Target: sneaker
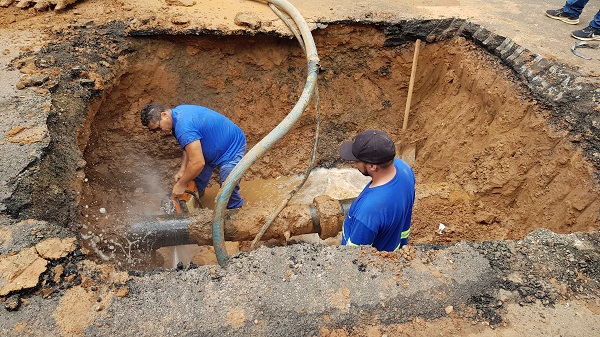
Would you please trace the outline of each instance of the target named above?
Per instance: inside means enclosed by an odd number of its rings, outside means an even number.
[[[581,30],[573,31],[571,35],[575,38],[580,40],[589,41],[597,40],[600,41],[600,29],[596,29],[590,26],[587,27]]]
[[[564,12],[562,8],[561,9],[553,10],[547,10],[546,13],[547,16],[554,19],[559,20],[568,24],[570,24],[575,25],[579,23],[579,17],[577,16],[571,16],[565,13]]]

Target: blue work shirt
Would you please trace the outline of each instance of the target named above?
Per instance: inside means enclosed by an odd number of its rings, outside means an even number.
[[[408,243],[415,193],[415,178],[413,170],[403,161],[395,158],[394,163],[396,174],[392,180],[381,186],[370,188],[370,181],[352,204],[344,220],[342,240],[342,245],[371,245],[379,251],[393,251],[400,248]]]
[[[171,109],[173,124],[173,133],[181,147],[185,149],[185,146],[194,141],[200,140],[205,161],[207,165],[216,167],[226,162],[233,160],[238,152],[246,143],[245,133],[234,123],[226,117],[217,112],[202,106],[192,105],[180,105]]]

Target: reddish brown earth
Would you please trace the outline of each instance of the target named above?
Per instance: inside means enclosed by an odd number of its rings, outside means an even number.
[[[336,152],[341,142],[365,128],[385,128],[397,142],[399,154],[404,147],[415,146],[416,156],[413,165],[418,181],[413,227],[413,242],[418,243],[519,239],[541,226],[561,234],[598,229],[598,186],[592,176],[593,168],[570,142],[565,133],[547,124],[548,112],[538,105],[518,83],[517,79],[497,61],[460,37],[447,43],[427,44],[421,48],[408,130],[401,129],[413,54],[412,48],[382,48],[383,36],[377,30],[365,27],[341,26],[315,35],[324,70],[319,81],[319,94],[322,105],[320,139],[316,165],[323,167],[343,166]],[[209,38],[145,41],[143,48],[96,114],[85,154],[87,179],[81,203],[87,207],[83,214],[95,217],[102,206],[114,215],[134,213],[133,197],[144,198],[144,193],[159,194],[168,190],[171,175],[178,166],[180,151],[173,138],[159,139],[145,132],[139,121],[138,113],[142,105],[152,101],[172,105],[178,102],[198,102],[218,108],[246,131],[250,147],[277,125],[289,111],[290,102],[303,84],[303,60],[292,40],[288,45],[269,38],[255,38],[253,43],[242,47],[237,38]],[[244,176],[244,180],[272,178],[282,175],[302,174],[308,164],[314,139],[315,107],[311,106],[293,129],[264,156],[258,159]],[[437,232],[440,222],[447,227],[443,236]],[[201,52],[203,62],[197,62],[196,55]],[[186,75],[190,72],[200,75],[191,79]]]

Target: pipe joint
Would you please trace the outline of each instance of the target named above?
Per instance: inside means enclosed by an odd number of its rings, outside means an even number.
[[[341,229],[343,221],[343,208],[339,201],[326,195],[321,195],[313,198],[313,204],[317,212],[317,217],[319,220],[319,235],[321,239],[324,239],[336,236]]]

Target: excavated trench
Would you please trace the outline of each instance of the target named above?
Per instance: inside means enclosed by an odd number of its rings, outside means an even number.
[[[561,233],[598,230],[600,223],[599,216],[598,184],[594,177],[595,168],[572,142],[568,132],[553,126],[549,121],[553,113],[535,99],[518,74],[471,40],[460,36],[423,42],[420,51],[407,130],[402,129],[415,42],[409,39],[396,43],[377,26],[339,24],[314,32],[322,69],[318,81],[320,108],[319,142],[315,163],[320,173],[317,185],[327,182],[342,169],[352,167],[340,159],[337,153],[340,144],[364,129],[374,128],[386,130],[397,143],[398,154],[415,148],[414,162],[408,158],[417,178],[417,193],[410,239],[412,243],[450,243],[459,241],[510,240],[520,239],[539,227]],[[172,175],[178,167],[181,151],[173,137],[159,138],[140,125],[139,112],[144,103],[154,102],[165,105],[192,104],[207,106],[227,116],[245,131],[250,148],[275,127],[296,103],[306,79],[306,62],[302,51],[295,40],[275,36],[155,35],[135,38],[126,57],[120,58],[120,73],[89,108],[89,114],[78,134],[85,164],[78,181],[80,214],[77,220],[86,243],[130,254],[135,245],[122,239],[123,231],[140,217],[155,216],[160,213],[159,200],[170,190]],[[315,136],[317,108],[313,102],[288,134],[249,168],[242,179],[242,194],[247,196],[249,210],[266,194],[275,207],[287,194],[268,190],[296,184],[309,164]],[[111,251],[97,250],[98,255],[109,258]],[[263,222],[244,224],[258,230]],[[203,197],[207,203],[215,195]]]

